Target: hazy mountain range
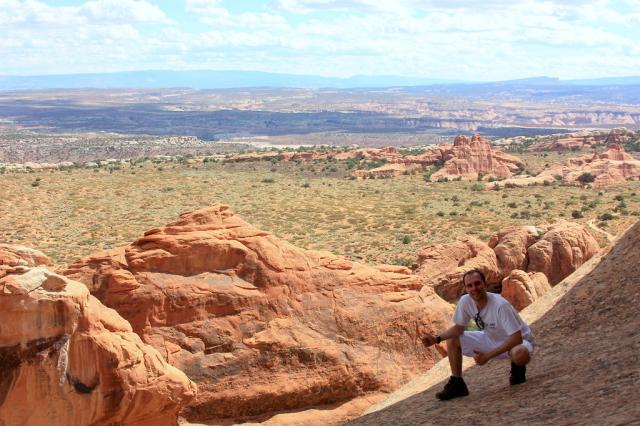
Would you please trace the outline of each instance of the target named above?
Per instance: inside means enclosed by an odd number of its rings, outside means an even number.
[[[93,88],[100,89],[125,88],[160,88],[181,87],[197,89],[217,89],[251,87],[339,88],[409,87],[414,86],[462,86],[467,90],[472,86],[483,90],[510,87],[534,87],[538,88],[547,86],[551,88],[585,86],[621,86],[640,85],[640,77],[619,77],[578,80],[560,80],[555,78],[541,77],[495,82],[468,82],[452,80],[396,76],[355,76],[346,78],[285,74],[250,71],[212,71],[208,70],[188,71],[145,70],[141,71],[104,73],[26,76],[0,76],[0,90],[24,90]]]

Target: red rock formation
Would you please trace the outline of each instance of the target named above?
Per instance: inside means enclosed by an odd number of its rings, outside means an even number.
[[[559,179],[564,185],[586,185],[581,179],[583,174],[588,173],[595,179],[591,182],[585,183],[595,187],[601,187],[619,183],[623,183],[629,180],[640,180],[640,160],[636,160],[619,145],[612,144],[605,152],[585,155],[567,159],[563,165],[544,170],[538,176],[532,177],[514,178],[485,184],[485,190],[494,189],[498,185],[505,187],[520,187],[543,184],[547,182],[551,183]]]
[[[37,250],[22,246],[14,245],[0,244],[0,278],[5,275],[6,271],[18,266],[32,267],[42,265],[49,266],[53,264],[48,257],[41,252]]]
[[[502,290],[501,295],[506,299],[519,311],[525,308],[543,295],[552,288],[551,287],[545,274],[538,272],[526,272],[514,268],[508,276],[503,279],[502,284]]]
[[[326,253],[302,250],[248,224],[233,214],[225,205],[217,206],[181,215],[179,220],[164,227],[150,230],[141,238],[125,248],[90,256],[71,266],[65,273],[87,284],[94,295],[124,316],[143,339],[157,347],[170,363],[182,369],[199,387],[199,399],[184,412],[189,420],[240,417],[348,400],[370,392],[391,390],[428,368],[441,356],[434,350],[424,350],[417,338],[426,330],[438,330],[447,325],[453,308],[434,294],[431,288],[421,289],[421,280],[403,268],[385,272]]]
[[[508,275],[512,270],[517,269],[526,270],[528,266],[528,257],[527,250],[532,244],[536,242],[544,230],[533,226],[515,226],[504,228],[490,238],[488,245],[495,252],[502,277]]]
[[[488,141],[478,135],[474,135],[471,140],[462,135],[455,138],[453,146],[448,150],[443,153],[444,166],[430,177],[433,182],[443,178],[452,179],[459,177],[466,179],[477,179],[479,175],[488,178],[508,178],[512,176],[514,172],[524,167],[524,163],[517,157],[498,151],[492,149]]]
[[[4,274],[0,281],[0,424],[5,425],[117,425],[166,425],[177,424],[177,415],[182,406],[195,397],[196,387],[183,373],[167,364],[156,350],[142,342],[124,319],[90,295],[85,285],[53,273],[43,266],[5,265]],[[17,257],[25,258],[25,250],[21,247],[14,250],[4,244],[0,261],[5,262],[11,252]],[[42,258],[41,253],[28,251],[26,257]]]
[[[570,274],[599,251],[599,244],[583,226],[570,222],[561,222],[552,226],[542,235],[541,239],[528,248],[529,263],[528,270],[542,272],[546,275],[551,285],[555,285]]]
[[[634,133],[624,128],[614,129],[608,132],[598,131],[592,131],[585,133],[570,134],[565,137],[555,140],[547,141],[534,144],[529,147],[529,151],[559,151],[564,152],[591,148],[598,144],[604,144],[606,147],[614,144],[621,144],[634,137]]]
[[[485,243],[472,237],[468,237],[454,243],[432,244],[423,248],[418,255],[416,274],[421,277],[426,287],[433,287],[439,295],[448,301],[455,302],[464,292],[462,277],[466,271],[477,268],[482,271],[490,287],[496,287],[502,279],[495,252]]]
[[[501,281],[514,270],[520,269],[529,272],[543,272],[547,277],[549,282],[554,285],[572,272],[599,251],[598,243],[582,225],[569,222],[561,222],[549,227],[540,227],[526,226],[505,228],[490,238],[488,244],[473,238],[465,238],[454,243],[434,244],[425,247],[418,255],[416,274],[421,277],[426,287],[433,287],[439,295],[448,301],[455,302],[464,292],[462,276],[467,271],[478,267],[485,275],[489,288],[499,289]]]

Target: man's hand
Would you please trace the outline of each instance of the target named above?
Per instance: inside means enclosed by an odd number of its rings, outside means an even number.
[[[474,350],[475,356],[474,354],[474,359],[476,363],[476,364],[481,365],[481,366],[486,364],[491,358],[488,353],[479,352]]]
[[[427,333],[421,338],[422,342],[425,347],[429,347],[435,344],[436,343],[436,339],[434,335]]]

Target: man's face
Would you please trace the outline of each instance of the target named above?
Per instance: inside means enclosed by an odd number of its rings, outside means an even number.
[[[474,301],[479,301],[485,296],[486,292],[486,285],[481,276],[477,273],[472,273],[465,276],[464,283],[465,289],[467,293]]]

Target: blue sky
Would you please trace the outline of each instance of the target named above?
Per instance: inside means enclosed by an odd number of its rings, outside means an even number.
[[[234,69],[331,76],[372,75],[396,75],[465,80],[498,80],[546,75],[566,79],[640,75],[640,0],[567,0],[563,1],[519,0],[237,0],[0,0],[0,75],[23,75],[98,72],[151,69]]]

